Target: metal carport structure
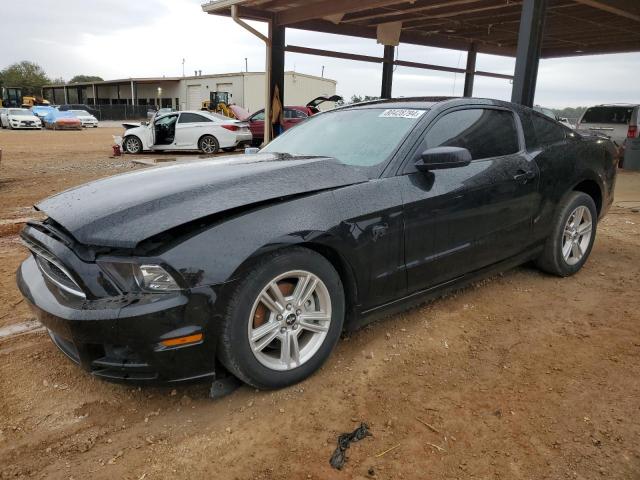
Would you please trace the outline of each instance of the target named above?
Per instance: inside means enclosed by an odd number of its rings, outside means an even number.
[[[267,53],[266,63],[268,98],[272,98],[276,85],[283,99],[284,79],[284,57],[286,51],[378,63],[382,63],[381,97],[391,97],[394,65],[461,73],[465,74],[464,96],[472,96],[475,75],[513,79],[512,101],[532,107],[534,99],[539,60],[546,58],[640,51],[640,0],[319,0],[213,0],[201,6],[209,14],[229,16],[265,41]],[[285,44],[286,27],[373,39],[385,45],[383,57],[366,56],[344,52],[336,52]],[[467,51],[467,63],[464,69],[397,60],[394,51],[399,42],[411,44]],[[494,73],[477,71],[475,66],[477,52],[516,57],[513,77]],[[246,23],[242,19],[268,22],[268,33],[265,37]],[[265,140],[271,137],[265,127]]]

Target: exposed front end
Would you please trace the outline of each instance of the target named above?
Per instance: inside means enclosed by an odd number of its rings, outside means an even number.
[[[147,383],[181,382],[213,377],[215,364],[215,330],[212,325],[216,295],[213,288],[163,290],[162,278],[156,292],[128,286],[117,272],[111,272],[92,250],[75,242],[62,231],[47,222],[27,224],[21,236],[31,255],[20,267],[17,273],[17,282],[20,290],[43,325],[47,328],[54,343],[67,357],[95,376],[112,381]],[[146,259],[123,258],[121,265],[129,266],[130,262],[140,265],[151,264]]]

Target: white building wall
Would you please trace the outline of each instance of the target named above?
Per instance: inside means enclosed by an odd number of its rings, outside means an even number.
[[[305,105],[311,100],[319,96],[330,96],[336,93],[337,82],[334,80],[311,76],[294,72],[285,72],[284,105],[294,105],[298,106]],[[244,104],[238,103],[252,113],[263,108],[265,103],[265,86],[263,73],[245,73],[244,96]],[[334,107],[333,103],[325,103],[320,106],[321,109],[329,109]]]
[[[233,74],[229,75],[204,76],[184,79],[180,81],[180,85],[182,92],[180,109],[199,109],[202,101],[209,100],[210,96],[210,92],[221,91],[230,93],[231,97],[231,101],[239,105],[244,103],[242,86],[243,82],[242,74]],[[187,97],[186,93],[189,86],[195,86],[199,84],[201,95],[200,104],[196,107],[193,105],[187,105]]]
[[[331,96],[336,94],[337,81],[292,72],[285,72],[284,101],[284,105],[300,106],[305,105],[313,99],[319,96]],[[336,107],[332,102],[325,102],[318,107],[322,110],[326,110]]]
[[[210,99],[210,92],[219,91],[228,92],[231,96],[231,101],[252,113],[263,108],[265,103],[265,86],[264,82],[265,74],[260,72],[244,72],[232,74],[206,75],[195,77],[186,77],[178,80],[172,79],[154,81],[150,83],[144,83],[136,82],[136,100],[156,104],[159,95],[157,89],[161,87],[160,99],[165,99],[165,103],[170,100],[171,107],[183,110],[190,109],[200,109],[202,101]],[[327,96],[334,95],[336,91],[336,82],[332,80],[294,72],[285,72],[285,82],[284,105],[304,105],[314,98],[322,95]],[[99,99],[109,99],[117,104],[118,94],[118,89],[117,85],[97,85]],[[120,85],[120,101],[131,100],[131,87],[129,83]],[[188,106],[187,90],[189,86],[199,86],[199,100],[192,96],[192,104]],[[86,86],[83,93],[84,98],[87,103],[93,103],[93,90],[92,86]],[[325,109],[334,107],[324,103],[321,108]]]

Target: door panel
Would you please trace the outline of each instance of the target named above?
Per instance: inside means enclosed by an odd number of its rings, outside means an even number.
[[[423,172],[409,171],[402,178],[402,190],[405,213],[405,250],[408,291],[413,292],[434,286],[518,254],[527,248],[530,242],[532,219],[539,201],[537,193],[538,168],[519,148],[515,119],[509,111],[509,117],[474,110],[474,114],[464,115],[462,110],[440,117],[426,134],[425,141],[416,151],[445,145],[466,148],[475,156],[489,155],[493,152],[506,153],[510,150],[519,150],[513,153],[473,160],[468,166]],[[498,126],[513,118],[510,132],[503,132]],[[516,139],[512,142],[505,140],[505,134],[514,135]],[[504,142],[495,148],[491,145],[495,142]]]
[[[249,119],[249,128],[251,131],[254,140],[260,140],[264,138],[264,111],[260,111],[255,114]]]

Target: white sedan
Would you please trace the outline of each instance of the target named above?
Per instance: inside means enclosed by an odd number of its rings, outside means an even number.
[[[209,154],[216,153],[221,149],[228,151],[232,151],[241,146],[250,145],[252,140],[252,135],[246,123],[231,119],[218,114],[201,111],[183,111],[170,113],[155,117],[152,122],[126,129],[123,140],[123,150],[129,153],[140,153],[146,150],[156,151],[175,150],[197,150]]]
[[[21,129],[42,129],[42,122],[31,110],[19,108],[7,108],[0,116],[0,121],[2,125],[2,128]]]
[[[98,127],[98,119],[85,110],[70,110],[80,121],[83,127],[94,127],[94,128]]]

